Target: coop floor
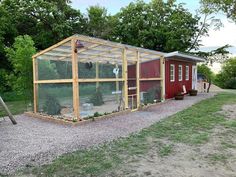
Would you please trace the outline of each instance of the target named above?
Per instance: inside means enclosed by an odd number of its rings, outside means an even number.
[[[51,162],[54,159],[60,155],[65,153],[74,151],[78,149],[85,148],[118,138],[128,136],[130,133],[137,132],[146,127],[147,127],[160,120],[176,113],[200,101],[214,96],[214,92],[209,94],[200,94],[196,97],[185,96],[185,100],[181,101],[169,100],[161,104],[151,107],[144,111],[139,111],[114,117],[109,119],[97,121],[75,127],[63,126],[31,118],[24,115],[15,116],[18,124],[14,127],[8,119],[0,122],[0,131],[1,129],[0,138],[0,174],[13,172],[28,165],[39,165]]]

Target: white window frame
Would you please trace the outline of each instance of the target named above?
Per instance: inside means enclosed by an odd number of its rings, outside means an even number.
[[[185,80],[188,81],[189,81],[189,67],[190,66],[186,65],[185,70]]]
[[[175,81],[175,65],[174,64],[170,64],[170,82],[174,82]],[[172,68],[173,68],[173,71],[172,71]],[[172,72],[173,72],[173,73]]]
[[[181,81],[183,80],[183,68],[182,65],[178,65],[178,80]],[[182,71],[180,72],[180,71]],[[180,70],[181,69],[181,70]]]

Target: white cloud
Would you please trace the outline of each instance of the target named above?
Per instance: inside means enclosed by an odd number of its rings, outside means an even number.
[[[202,39],[202,43],[205,47],[218,46],[222,46],[228,44],[234,46],[236,46],[236,25],[234,22],[230,22],[226,19],[224,18],[223,17],[222,22],[224,25],[224,27],[223,27],[219,30],[210,29],[208,37],[203,37]]]

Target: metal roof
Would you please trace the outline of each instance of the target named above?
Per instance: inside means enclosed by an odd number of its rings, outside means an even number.
[[[199,62],[204,62],[205,60],[206,59],[193,55],[187,54],[177,51],[169,53],[168,53],[163,56],[166,58],[177,57],[181,58],[185,60],[187,59],[188,60]]]

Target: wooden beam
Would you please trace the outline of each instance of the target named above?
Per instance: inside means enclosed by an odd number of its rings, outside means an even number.
[[[136,97],[137,103],[137,108],[141,107],[140,106],[140,53],[138,50],[136,53],[136,61],[137,59],[136,68],[136,87],[137,89],[136,88],[137,99]]]
[[[160,58],[160,71],[162,80],[161,81],[161,98],[163,102],[165,99],[165,60],[163,56]]]
[[[12,114],[5,103],[1,97],[0,95],[0,103],[5,110],[8,115],[9,118],[14,125],[18,124],[17,123]]]
[[[161,81],[163,79],[161,78],[141,78],[138,80],[143,81],[156,81],[154,80],[158,81]]]
[[[124,83],[123,90],[124,96],[125,108],[128,109],[128,67],[127,63],[126,52],[128,50],[124,49],[123,49],[122,53],[122,57],[123,65],[122,64],[123,68],[122,67],[123,75]]]
[[[159,56],[162,56],[162,54],[158,54],[156,51],[142,48],[133,46],[125,45],[126,44],[117,43],[113,42],[100,39],[96,38],[91,38],[86,36],[79,35],[79,36],[75,37],[80,40],[89,42],[103,45],[112,47],[117,48],[123,49],[127,48],[125,49],[136,52],[137,50],[143,53],[147,53]]]
[[[96,82],[113,82],[120,81],[124,81],[124,79],[122,78],[117,78],[119,79],[113,78],[101,78],[97,79],[95,78],[93,79],[78,79],[78,82],[82,83],[85,82],[83,83]]]
[[[98,81],[99,75],[99,64],[100,63],[96,62],[96,78]],[[96,89],[98,89],[99,85],[99,83],[100,82],[96,81]]]
[[[54,51],[54,53],[50,51],[51,52],[47,52],[43,55],[49,56],[58,57],[67,57],[68,55],[67,53],[67,55],[63,54],[55,53]],[[72,55],[70,54],[69,54],[70,57]]]
[[[73,79],[57,79],[55,80],[42,80],[34,81],[35,84],[46,84],[61,83],[72,83],[73,81]]]
[[[80,120],[79,103],[79,83],[77,82],[78,80],[78,63],[77,59],[78,57],[76,52],[75,54],[76,43],[75,45],[76,41],[76,39],[74,36],[71,41],[71,44],[72,48],[71,46],[72,62],[72,68],[73,84],[73,107],[74,115],[77,120]]]
[[[38,85],[39,84],[35,83],[38,79],[38,61],[34,59],[36,58],[32,57],[33,71],[33,92],[34,96],[33,94],[34,100],[34,113],[38,112],[37,111],[38,97]]]
[[[120,91],[119,90],[119,81],[116,81],[116,92]],[[116,94],[116,100],[118,104],[119,102],[119,96],[120,95]],[[119,77],[118,73],[117,75],[116,73],[116,79],[120,78]],[[116,64],[116,68],[118,68],[118,64]]]
[[[65,39],[50,47],[37,53],[38,54],[33,55],[33,58],[35,58],[53,49],[59,46],[64,44],[65,43],[69,41],[74,37],[72,36],[70,37],[69,37]]]

